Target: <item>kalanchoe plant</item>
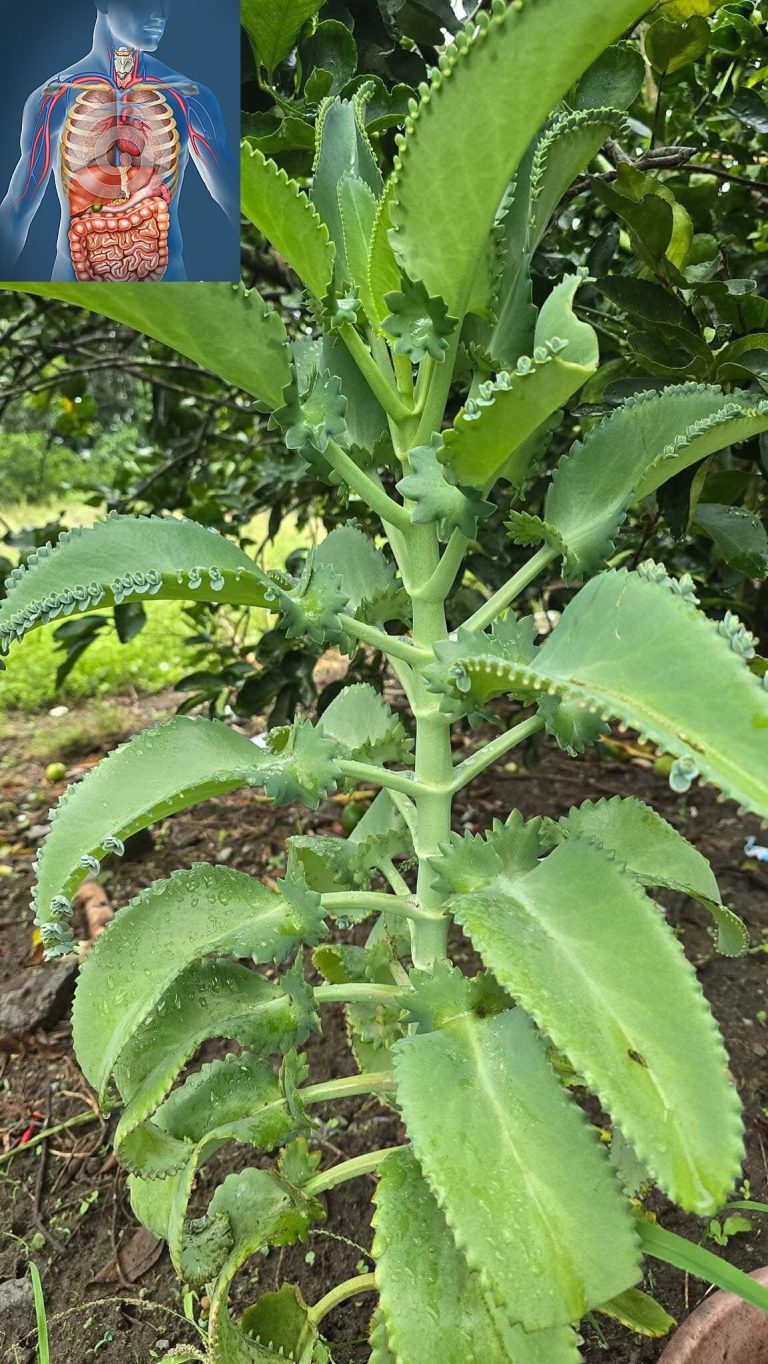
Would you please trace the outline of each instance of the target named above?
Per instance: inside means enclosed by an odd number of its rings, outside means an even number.
[[[49,955],[72,951],[71,900],[82,878],[135,831],[213,795],[246,786],[313,808],[333,789],[375,785],[381,792],[349,838],[290,837],[284,879],[272,890],[236,869],[198,864],[144,890],[117,914],[82,965],[73,1014],[76,1055],[104,1105],[123,1103],[115,1141],[138,1218],[167,1241],[180,1278],[209,1288],[209,1357],[216,1364],[328,1361],[322,1321],[338,1302],[367,1290],[380,1294],[370,1333],[374,1364],[565,1364],[578,1358],[578,1320],[599,1310],[646,1334],[664,1334],[671,1318],[638,1288],[644,1254],[672,1262],[768,1308],[768,1293],[725,1262],[654,1225],[635,1194],[653,1183],[685,1210],[708,1217],[724,1206],[743,1159],[741,1115],[719,1032],[678,941],[650,896],[656,886],[694,896],[712,915],[721,952],[742,953],[746,930],[723,903],[707,860],[652,810],[630,797],[580,805],[556,822],[512,813],[480,836],[451,835],[451,802],[474,778],[542,728],[575,755],[619,721],[672,757],[676,791],[701,777],[743,808],[768,818],[768,692],[750,669],[753,639],[732,615],[713,622],[699,611],[691,583],[648,561],[635,572],[606,567],[627,508],[711,453],[768,429],[768,404],[749,393],[687,383],[629,401],[576,441],[554,470],[541,517],[526,512],[522,493],[562,411],[598,367],[597,335],[572,309],[582,275],[566,276],[535,309],[527,273],[532,245],[566,189],[621,118],[610,110],[563,114],[558,104],[604,49],[642,16],[647,0],[497,0],[456,38],[410,111],[392,175],[385,184],[364,130],[365,89],[322,107],[310,195],[246,142],[242,148],[245,210],[303,281],[323,333],[289,345],[281,317],[257,296],[227,286],[35,287],[140,327],[254,394],[313,470],[380,517],[384,549],[349,522],[320,543],[299,579],[262,573],[241,549],[190,521],[115,517],[36,555],[12,581],[0,617],[5,645],[40,623],[112,603],[167,597],[269,607],[286,634],[353,652],[361,642],[386,654],[413,714],[413,733],[369,685],[347,686],[314,723],[301,719],[254,742],[222,722],[178,716],[120,747],[62,799],[39,857],[35,911]],[[227,1303],[235,1272],[258,1250],[299,1240],[324,1213],[321,1194],[344,1180],[377,1171],[373,1273],[345,1282],[309,1307],[290,1285],[235,1318]],[[524,567],[449,635],[444,606],[499,478],[517,493],[509,533],[533,549]],[[408,1143],[321,1168],[309,1149],[315,1104],[370,1091],[400,1110]],[[358,1075],[309,1084],[301,1049],[331,1000],[345,1003]],[[199,1218],[189,1212],[197,1171],[227,1141],[278,1154],[276,1166],[229,1175]],[[583,583],[544,642],[513,603],[555,561],[569,584]],[[495,697],[517,701],[521,716],[461,762],[452,758],[451,726],[488,717]],[[608,1148],[571,1093],[574,1084],[591,1089],[614,1126]],[[472,978],[450,963],[451,924],[469,937],[484,965]],[[217,1037],[241,1049],[182,1077],[201,1044]],[[366,947],[343,945],[344,929],[372,920]],[[312,988],[304,973],[308,951],[327,983]],[[448,395],[463,386],[463,406],[447,421]],[[283,966],[277,979],[253,968]]]

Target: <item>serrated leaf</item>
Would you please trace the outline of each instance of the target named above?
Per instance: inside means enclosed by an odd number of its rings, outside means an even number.
[[[629,1213],[594,1132],[556,1078],[530,1022],[519,1009],[483,1021],[465,1014],[441,1031],[404,1038],[394,1049],[399,1102],[417,1159],[451,1229],[457,1245],[493,1300],[528,1331],[564,1326],[636,1282],[639,1275],[636,1240]]]
[[[311,1223],[324,1216],[321,1205],[287,1183],[274,1173],[255,1169],[248,1169],[238,1174],[230,1175],[216,1192],[209,1206],[209,1215],[223,1214],[228,1216],[233,1237],[233,1247],[212,1288],[209,1321],[209,1348],[211,1364],[251,1364],[253,1357],[249,1344],[240,1327],[233,1322],[228,1310],[227,1301],[231,1283],[238,1269],[263,1246],[292,1244],[305,1237]]]
[[[412,363],[418,364],[428,355],[438,363],[444,359],[449,337],[456,327],[456,319],[448,316],[446,306],[442,299],[430,297],[421,282],[412,282],[405,277],[400,288],[386,295],[385,301],[390,311],[382,323],[383,330],[394,339],[393,349],[395,353],[410,357]]]
[[[203,955],[218,953],[252,957],[256,962],[281,961],[301,942],[318,942],[324,927],[318,897],[296,885],[282,887],[286,893],[271,891],[246,874],[226,867],[201,865],[173,873],[168,880],[155,882],[126,905],[101,934],[81,968],[73,1012],[73,1037],[79,1064],[91,1084],[102,1094],[122,1050],[183,971]]]
[[[315,552],[315,563],[332,566],[346,595],[348,612],[365,621],[382,624],[390,620],[407,618],[407,601],[394,567],[370,538],[354,524],[336,527],[318,546]]]
[[[664,389],[660,394],[649,390],[628,401],[596,426],[582,441],[577,441],[556,468],[545,501],[544,518],[566,545],[564,571],[570,579],[599,569],[613,549],[613,540],[631,502],[645,496],[684,469],[728,445],[768,429],[768,403],[747,394],[725,395],[716,387],[687,384]]]
[[[575,112],[558,115],[536,143],[531,172],[531,205],[527,251],[531,256],[540,243],[565,192],[609,138],[615,137],[622,131],[624,120],[607,98],[594,105],[579,106]],[[645,66],[635,48],[628,48],[640,61],[641,81]]]
[[[726,956],[742,956],[749,946],[749,934],[741,919],[723,904],[715,876],[707,859],[658,813],[636,798],[617,796],[572,808],[568,815],[561,818],[558,827],[564,837],[577,836],[595,840],[606,852],[614,854],[645,887],[669,889],[693,897],[712,914],[717,930],[717,949]]]
[[[246,1335],[264,1345],[277,1356],[288,1360],[299,1359],[300,1349],[309,1349],[310,1341],[317,1341],[318,1329],[309,1316],[309,1310],[297,1285],[285,1282],[278,1291],[263,1293],[253,1306],[246,1309],[241,1320],[241,1326]]]
[[[323,300],[332,280],[335,251],[327,230],[310,200],[298,184],[259,150],[244,140],[241,144],[241,198],[243,212],[281,255],[317,298]]]
[[[454,529],[459,529],[469,540],[475,537],[479,518],[492,514],[496,505],[485,500],[476,489],[459,487],[449,476],[450,472],[440,461],[439,453],[442,449],[442,438],[435,434],[430,445],[412,448],[407,455],[411,471],[395,485],[403,497],[413,503],[411,518],[415,525],[436,523],[440,540],[447,543]]]
[[[358,176],[348,172],[341,176],[338,187],[339,210],[347,268],[351,283],[358,291],[368,321],[374,329],[378,328],[381,318],[377,310],[370,285],[368,264],[370,247],[379,203],[372,189]]]
[[[717,626],[696,609],[686,595],[686,584],[669,578],[660,566],[649,564],[636,573],[613,569],[590,580],[566,608],[558,624],[528,663],[505,659],[493,636],[474,636],[463,654],[463,639],[436,650],[449,666],[436,665],[425,671],[431,687],[448,692],[448,698],[511,694],[525,697],[538,690],[574,699],[603,716],[620,720],[679,761],[679,772],[689,785],[697,774],[748,809],[768,819],[768,692],[745,666],[743,628],[727,618]]]
[[[406,733],[401,719],[388,705],[371,684],[359,683],[344,688],[324,710],[318,724],[323,733],[332,741],[339,753],[351,758],[381,763],[392,761],[412,762],[413,741]]]
[[[386,414],[365,380],[345,344],[338,335],[326,334],[322,339],[319,350],[319,368],[330,372],[339,379],[342,394],[346,401],[345,421],[346,425],[345,438],[349,447],[363,455],[363,463],[383,463],[391,453],[391,441]]]
[[[339,186],[343,174],[352,174],[362,181],[378,199],[383,189],[382,177],[366,132],[362,112],[366,92],[363,88],[350,100],[335,97],[324,102],[318,115],[316,129],[316,154],[311,192],[311,197],[321,218],[326,225],[336,249],[335,278],[339,287],[351,273],[347,264],[344,231],[339,198]]]
[[[64,532],[54,547],[50,543],[32,552],[25,566],[14,569],[5,581],[5,596],[0,605],[0,653],[6,653],[14,640],[22,638],[28,631],[59,617],[74,617],[97,608],[153,599],[195,600],[256,606],[277,611],[284,590],[257,566],[238,546],[211,529],[186,520],[169,517],[137,517],[113,515],[89,528],[76,528]]]
[[[290,374],[290,357],[285,326],[278,312],[265,302],[257,290],[226,283],[122,283],[116,288],[105,288],[101,283],[14,283],[0,283],[0,287],[57,299],[106,317],[157,340],[256,398],[268,411],[280,405]]]
[[[126,1105],[115,1134],[115,1150],[122,1161],[120,1148],[136,1128],[154,1113],[185,1066],[207,1039],[220,1038],[237,1041],[256,1055],[269,1055],[303,1043],[317,1020],[311,989],[291,972],[283,984],[273,982],[237,963],[213,959],[193,963],[179,974],[138,1030],[130,1037],[117,1060],[114,1077]]]
[[[442,457],[459,483],[483,489],[503,470],[505,478],[520,488],[528,475],[530,447],[525,443],[550,415],[582,386],[598,366],[597,336],[589,325],[579,321],[572,310],[573,297],[582,280],[579,275],[567,278],[552,291],[541,310],[536,326],[534,357],[519,360],[514,374],[503,372],[480,388],[477,398],[461,409],[452,426],[443,432],[444,452]],[[518,449],[526,451],[526,458],[516,462],[514,455]]]
[[[398,1364],[421,1364],[438,1359],[441,1364],[466,1364],[467,1359],[490,1364],[575,1364],[579,1357],[574,1334],[568,1326],[529,1334],[510,1322],[504,1310],[495,1306],[476,1272],[472,1272],[454,1242],[452,1232],[426,1182],[411,1149],[406,1147],[386,1158],[376,1192],[374,1254],[384,1330]]]
[[[609,732],[609,726],[601,717],[586,710],[576,700],[552,696],[543,696],[538,703],[538,711],[544,722],[546,731],[555,738],[560,748],[571,756],[577,756],[596,743]]]
[[[632,1287],[598,1309],[601,1314],[618,1321],[629,1330],[641,1335],[656,1339],[666,1336],[677,1324],[675,1319],[653,1298],[641,1290]]]
[[[659,1185],[684,1208],[703,1214],[719,1208],[732,1186],[744,1155],[738,1098],[727,1076],[727,1058],[720,1036],[694,974],[672,932],[638,884],[598,846],[572,835],[546,858],[521,871],[519,865],[506,866],[471,893],[450,898],[448,907],[500,982],[535,1019],[600,1099]]]
[[[407,121],[406,140],[396,163],[391,211],[394,250],[407,277],[422,281],[432,297],[442,296],[451,314],[460,318],[466,313],[477,264],[489,238],[498,206],[529,143],[554,106],[609,42],[640,17],[646,7],[642,0],[618,0],[609,12],[596,0],[540,0],[535,4],[496,10],[488,22],[481,18],[471,38],[449,48],[417,115]],[[559,35],[553,51],[551,33]]]
[[[278,64],[289,54],[304,23],[321,8],[322,0],[243,0],[241,11],[241,22],[251,40],[257,60],[263,64],[270,76]]]
[[[316,804],[336,780],[333,743],[304,720],[283,731],[277,731],[261,746],[220,722],[177,715],[118,747],[81,781],[67,789],[52,814],[51,830],[42,845],[37,865],[35,900],[39,921],[58,918],[53,898],[70,896],[92,868],[84,858],[98,859],[111,851],[120,851],[120,844],[130,835],[175,812],[242,786],[262,786],[279,804],[297,798]]]
[[[434,645],[437,661],[424,669],[424,678],[429,690],[445,696],[444,709],[458,715],[466,713],[471,717],[482,716],[487,702],[507,690],[528,701],[535,699],[535,685],[521,681],[518,689],[517,683],[523,669],[534,662],[537,653],[534,645],[535,625],[532,616],[515,619],[511,611],[494,623],[490,635],[478,634],[460,627],[454,639]]]

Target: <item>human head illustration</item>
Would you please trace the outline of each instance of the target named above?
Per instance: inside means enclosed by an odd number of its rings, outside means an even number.
[[[173,0],[96,0],[96,8],[105,19],[116,47],[136,49],[146,52],[155,52],[163,38]]]

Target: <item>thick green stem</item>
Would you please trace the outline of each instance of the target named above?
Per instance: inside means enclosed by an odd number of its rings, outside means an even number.
[[[377,984],[366,982],[343,982],[345,983],[321,985],[314,988],[314,999],[317,1004],[340,1003],[389,1003],[393,997],[402,993],[400,987],[396,985]]]
[[[367,785],[377,785],[389,790],[400,791],[415,798],[419,785],[409,773],[402,771],[395,771],[372,764],[360,762],[352,759],[342,759],[337,764],[341,774],[357,782],[361,782]]]
[[[492,623],[499,615],[548,565],[557,556],[557,550],[545,545],[514,575],[475,612],[464,623],[464,628],[479,633]]]
[[[414,668],[432,661],[432,655],[425,651],[418,651],[405,636],[390,635],[376,627],[365,623],[340,612],[339,623],[346,633],[377,649],[389,657],[402,659]]]
[[[399,1148],[389,1147],[372,1151],[342,1162],[318,1173],[303,1186],[305,1194],[313,1196],[359,1176],[375,1172],[387,1157]]]
[[[406,533],[410,530],[411,522],[409,514],[401,504],[394,501],[379,484],[369,477],[341,447],[331,438],[325,448],[324,457],[349,486],[382,520],[386,524]]]
[[[403,897],[384,892],[362,891],[327,892],[321,896],[323,911],[344,915],[348,913],[353,915],[363,911],[396,913],[413,920],[434,919],[436,916],[418,906],[412,897]]]
[[[537,714],[521,722],[508,731],[498,736],[454,768],[453,791],[458,792],[512,748],[523,742],[544,727],[544,720]]]
[[[333,1080],[325,1081],[305,1087],[298,1092],[303,1104],[332,1102],[342,1099],[370,1093],[395,1090],[396,1085],[392,1072],[370,1072],[366,1074],[358,1074]]]
[[[450,720],[441,712],[438,698],[427,692],[420,680],[416,713],[415,796],[417,815],[415,849],[418,858],[417,899],[422,908],[440,916],[429,921],[411,924],[412,954],[415,967],[423,969],[446,957],[448,921],[442,913],[442,896],[434,887],[430,859],[437,856],[450,837],[453,770],[450,736]],[[434,643],[445,638],[447,631],[443,601],[424,601],[414,597],[413,638],[418,647],[431,649]],[[427,582],[434,571],[438,560],[438,544],[433,526],[420,528],[414,534],[412,544],[412,565],[416,582]]]
[[[330,1291],[310,1309],[309,1316],[316,1327],[325,1317],[341,1303],[362,1293],[375,1292],[376,1288],[375,1274],[367,1273],[347,1280],[336,1286]]]
[[[386,413],[396,422],[405,421],[413,415],[412,409],[405,405],[400,395],[389,383],[362,339],[350,322],[339,327],[339,333],[368,385]]]

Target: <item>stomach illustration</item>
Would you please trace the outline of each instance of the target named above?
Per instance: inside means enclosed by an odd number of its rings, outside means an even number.
[[[61,139],[62,182],[69,199],[70,219],[68,238],[73,268],[78,281],[159,281],[167,269],[170,207],[178,186],[180,143],[174,112],[161,91],[140,83],[121,93],[107,84],[91,86],[79,92],[68,111]]]

